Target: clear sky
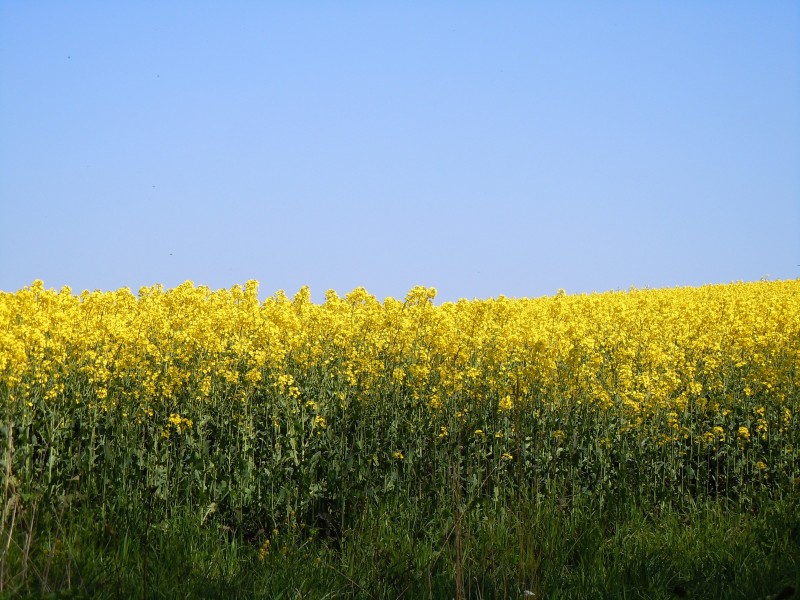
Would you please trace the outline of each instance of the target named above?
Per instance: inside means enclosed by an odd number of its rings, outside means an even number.
[[[361,285],[380,298],[403,297],[413,285],[436,286],[441,300],[569,293],[800,277],[800,1],[423,2],[27,2],[0,0],[0,290],[14,291],[40,278],[53,288],[112,289],[161,283],[170,288],[188,279],[217,289],[258,278],[262,297],[310,284],[315,301],[329,288],[343,294]]]

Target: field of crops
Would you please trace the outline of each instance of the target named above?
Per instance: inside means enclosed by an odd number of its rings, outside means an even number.
[[[279,292],[262,303],[255,282],[217,292],[188,282],[176,288],[83,292],[47,290],[41,281],[14,293],[0,293],[0,455],[3,477],[0,531],[0,593],[37,595],[69,591],[90,596],[399,597],[576,597],[763,597],[800,584],[800,280],[518,299],[503,298],[436,304],[433,288],[413,288],[404,300],[378,300],[362,288],[315,305],[306,287],[290,298]]]

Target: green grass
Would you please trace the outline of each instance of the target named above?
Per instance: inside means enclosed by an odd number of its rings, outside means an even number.
[[[236,533],[218,519],[180,510],[157,522],[148,522],[142,510],[103,523],[91,507],[65,514],[57,521],[30,523],[22,517],[25,535],[17,536],[6,556],[5,597],[54,598],[480,598],[517,598],[527,590],[539,598],[767,598],[800,584],[800,513],[797,500],[766,500],[745,513],[713,501],[700,503],[690,510],[646,510],[632,502],[601,511],[595,499],[545,497],[516,503],[473,502],[457,510],[447,506],[423,506],[396,494],[365,506],[361,513],[349,516],[344,530],[326,531],[303,528],[274,532]],[[269,553],[259,555],[264,539],[270,539]],[[26,536],[30,553],[24,557]]]

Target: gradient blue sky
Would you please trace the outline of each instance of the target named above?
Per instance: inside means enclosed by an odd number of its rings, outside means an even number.
[[[215,289],[258,278],[262,296],[310,284],[315,301],[329,288],[345,293],[360,285],[379,297],[402,297],[416,284],[437,287],[440,300],[569,293],[800,277],[800,2],[695,2],[26,2],[0,0],[0,290],[15,291],[40,277],[49,288],[112,289],[161,283],[170,288],[188,279]]]

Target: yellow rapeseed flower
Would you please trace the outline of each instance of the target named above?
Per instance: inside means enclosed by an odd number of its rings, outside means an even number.
[[[751,436],[750,432],[748,428],[744,426],[740,426],[737,431],[737,438],[742,441],[750,441]]]
[[[513,407],[513,403],[512,399],[510,395],[506,395],[499,401],[498,407],[501,412],[505,412],[510,411]]]
[[[271,544],[270,540],[266,539],[262,544],[259,549],[259,560],[264,561],[270,552]]]

